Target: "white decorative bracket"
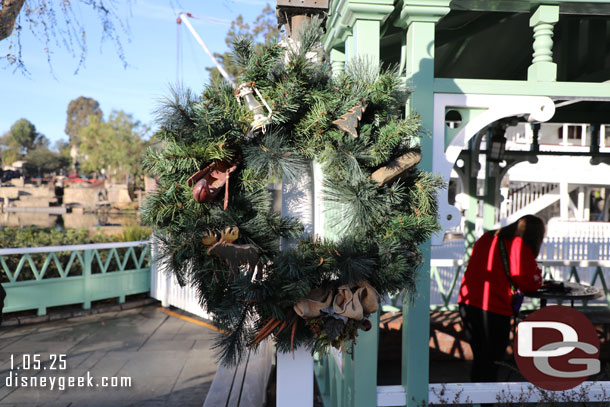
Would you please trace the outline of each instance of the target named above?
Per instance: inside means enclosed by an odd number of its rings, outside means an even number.
[[[552,118],[555,112],[555,104],[550,98],[542,96],[518,96],[467,94],[434,94],[433,156],[433,172],[442,176],[448,184],[452,169],[461,151],[468,147],[468,141],[486,126],[502,118],[514,116],[525,116],[529,122],[545,122]],[[443,233],[446,229],[459,224],[461,215],[458,209],[448,203],[448,189],[442,189],[439,194],[439,220],[441,227],[441,232],[434,235],[432,239],[432,245],[438,245],[442,243]],[[450,139],[446,136],[449,130],[445,124],[445,117],[448,110],[474,109],[479,112],[468,120],[464,120],[457,130],[456,134]]]

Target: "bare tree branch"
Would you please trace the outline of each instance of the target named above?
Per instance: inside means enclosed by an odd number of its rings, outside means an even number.
[[[0,3],[2,7],[0,9],[0,41],[10,36],[13,31],[15,24],[15,22],[26,0],[1,0]]]

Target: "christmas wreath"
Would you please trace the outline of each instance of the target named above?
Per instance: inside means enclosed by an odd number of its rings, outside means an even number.
[[[223,81],[209,84],[199,97],[187,90],[176,91],[158,110],[158,147],[149,151],[144,165],[158,178],[158,185],[143,207],[143,219],[155,229],[161,253],[156,261],[164,262],[182,284],[193,284],[198,291],[201,304],[213,315],[214,322],[225,334],[218,337],[219,358],[228,365],[239,361],[244,351],[255,347],[265,338],[272,336],[280,352],[303,346],[316,351],[354,340],[360,329],[371,329],[367,317],[378,310],[381,297],[403,291],[414,292],[416,271],[422,259],[418,246],[437,229],[436,190],[443,185],[439,178],[414,168],[421,156],[418,146],[419,118],[403,116],[407,92],[396,70],[382,70],[360,60],[346,65],[345,72],[333,77],[317,49],[321,30],[311,26],[301,33],[299,47],[276,44],[255,48],[245,40],[234,44],[234,57],[243,69],[237,89]],[[308,169],[315,158],[324,173],[324,205],[340,215],[330,220],[335,240],[304,234],[301,222],[274,211],[269,185],[277,181],[294,182]],[[296,243],[280,251],[280,238]]]

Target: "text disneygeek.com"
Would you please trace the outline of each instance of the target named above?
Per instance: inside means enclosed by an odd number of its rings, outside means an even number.
[[[9,374],[5,378],[4,385],[9,388],[47,388],[51,390],[58,390],[62,391],[68,388],[82,388],[89,387],[112,388],[127,388],[131,387],[131,377],[123,376],[118,377],[116,376],[109,377],[105,376],[94,378],[88,370],[85,375],[79,376],[42,376],[37,374],[43,371],[64,371],[67,369],[66,354],[49,354],[48,356],[39,354],[24,354],[22,355],[11,355]]]
[[[61,376],[57,377],[37,376],[22,376],[11,371],[5,380],[6,387],[35,388],[48,388],[52,390],[56,389],[62,391],[68,388],[72,388],[77,387],[81,388],[86,387],[105,387],[114,388],[131,387],[131,377],[105,377],[93,378],[88,371],[85,376]]]

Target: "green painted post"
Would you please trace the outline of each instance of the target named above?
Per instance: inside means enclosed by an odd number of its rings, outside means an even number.
[[[87,310],[91,308],[91,291],[90,287],[92,283],[91,279],[92,273],[92,265],[94,257],[94,250],[83,250],[83,268],[82,272],[83,280],[83,309]]]
[[[378,358],[379,336],[379,312],[369,317],[372,327],[368,332],[360,332],[354,350],[354,357],[355,367],[353,386],[354,403],[347,405],[360,406],[376,406],[377,400],[377,374]]]
[[[330,377],[329,399],[330,401],[330,406],[327,407],[334,407],[338,406],[337,389],[337,380],[335,376],[335,367],[330,364],[329,365],[328,373]],[[330,360],[330,355],[329,358]]]
[[[377,314],[370,316],[372,328],[369,332],[360,332],[356,343],[353,347],[353,353],[351,357],[344,354],[345,386],[346,406],[362,407],[369,406],[377,406],[377,361],[379,341],[379,319]],[[364,58],[374,66],[378,65],[380,60],[380,20],[389,14],[390,9],[380,9],[376,20],[360,19],[356,13],[353,28],[353,44],[355,52],[354,57]],[[351,370],[351,380],[347,380],[348,374]],[[367,15],[368,19],[373,16]]]
[[[351,347],[351,353],[348,353],[349,349],[343,352],[343,359],[342,370],[343,372],[341,386],[341,406],[348,407],[352,407],[357,399],[355,395],[355,378],[357,366],[355,359],[355,350],[356,346]]]
[[[449,11],[449,0],[404,0],[398,25],[406,29],[406,67],[407,83],[415,88],[407,104],[407,114],[418,113],[422,119],[422,130],[431,133],[433,128],[434,96],[434,55],[435,23]],[[430,318],[429,314],[430,304],[430,242],[421,245],[424,262],[417,283],[417,296],[412,304],[404,303],[403,308],[402,378],[402,382],[406,392],[407,406],[420,406],[427,403],[429,388],[429,334]],[[424,134],[421,140],[423,154],[422,161],[419,166],[423,170],[432,171],[432,139]]]
[[[333,384],[332,391],[333,389],[331,400],[331,406],[343,406],[342,391],[342,376],[337,365],[333,364],[332,367],[332,380]]]
[[[472,249],[476,240],[476,224],[478,213],[477,173],[479,168],[477,156],[471,147],[470,151],[465,162],[465,166],[464,170],[465,176],[465,189],[468,195],[469,204],[465,212],[465,228],[464,232],[465,236],[465,248],[464,259],[466,263],[468,262]]]
[[[495,228],[496,209],[499,205],[498,188],[499,188],[498,181],[498,177],[497,164],[488,161],[486,162],[485,177],[485,185],[486,187],[483,206],[483,227],[484,231],[489,231]]]
[[[323,379],[321,384],[323,388],[323,394],[329,396],[330,396],[331,388],[330,364],[330,361],[327,356],[321,357],[321,355],[317,355],[322,358],[320,360],[321,366],[321,370],[322,374],[320,375]]]
[[[354,44],[354,40],[352,35],[348,35],[346,38],[345,43],[345,59],[346,63],[350,61],[355,55]]]
[[[347,406],[362,407],[377,406],[377,373],[379,338],[379,313],[369,316],[373,328],[367,332],[360,332],[356,343],[353,348],[352,361],[349,356],[344,354],[344,372],[346,378],[345,384],[350,387],[345,388]],[[348,7],[348,20],[353,21],[352,25],[354,57],[364,58],[374,67],[378,65],[380,61],[381,22],[385,20],[394,9],[393,0],[367,1],[365,12],[361,3],[355,8]],[[347,380],[348,371],[351,371],[352,380]],[[351,52],[347,58],[352,58]],[[346,41],[346,50],[348,45]]]
[[[353,34],[354,47],[356,55],[360,57],[365,57],[374,66],[380,62],[380,20],[359,20],[354,21]]]

